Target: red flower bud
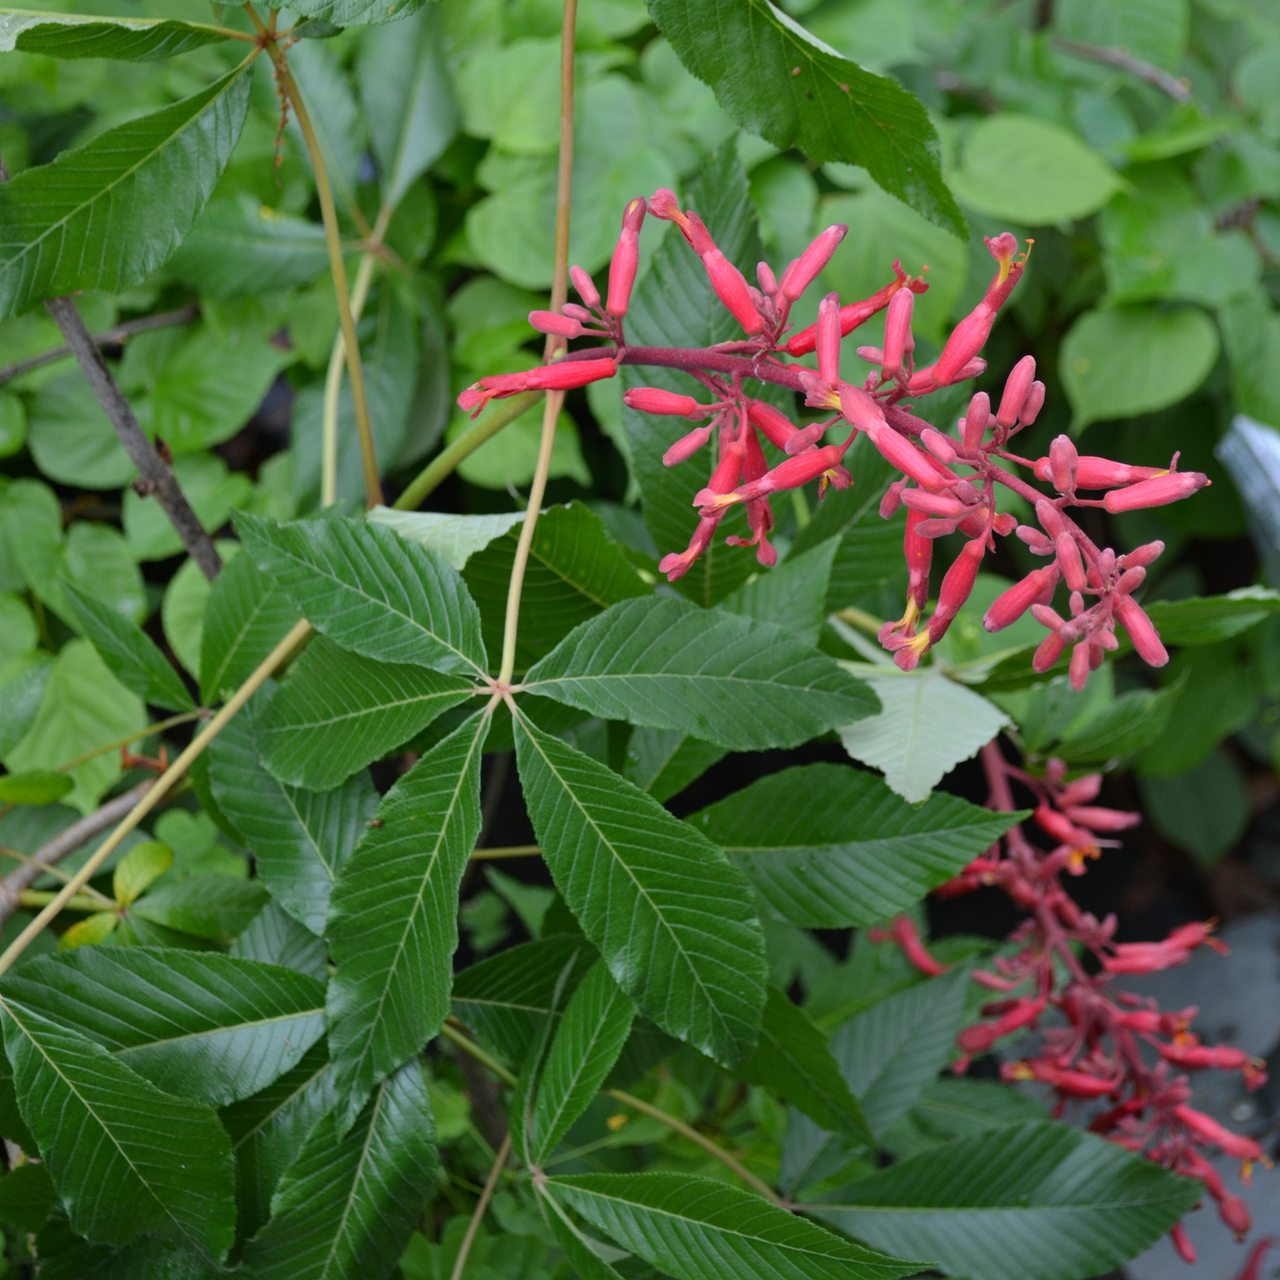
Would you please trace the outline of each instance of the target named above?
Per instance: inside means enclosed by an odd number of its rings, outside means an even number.
[[[464,390],[457,398],[457,403],[465,411],[478,413],[490,399],[509,397],[529,389],[568,390],[616,375],[617,367],[612,359],[579,360],[564,360],[520,373],[488,376]]]
[[[566,303],[562,308],[562,314],[583,324],[589,323],[595,318],[587,308],[576,304]]]
[[[906,489],[902,495],[902,501],[911,510],[925,514],[950,519],[960,519],[971,512],[971,508],[950,494],[936,493],[918,489]]]
[[[748,400],[748,418],[751,424],[765,436],[775,447],[785,450],[787,442],[798,429],[782,412],[765,402],[758,400]]]
[[[1077,456],[1076,487],[1087,490],[1103,489],[1132,484],[1163,474],[1160,468],[1132,466],[1093,456]],[[1051,477],[1051,459],[1041,457],[1034,465],[1034,473],[1041,481],[1049,481]]]
[[[982,443],[990,418],[990,402],[986,392],[978,392],[972,398],[963,424],[963,434],[966,450],[971,453],[976,453]]]
[[[985,538],[979,537],[966,543],[944,577],[940,590],[938,605],[930,621],[928,631],[930,644],[936,644],[946,632],[955,616],[971,594],[985,550]]]
[[[897,377],[902,372],[904,356],[914,345],[911,334],[911,325],[914,297],[910,290],[900,290],[895,293],[888,306],[885,327],[884,357],[881,372],[882,379],[887,380]]]
[[[1070,533],[1064,531],[1055,538],[1056,559],[1070,590],[1074,592],[1083,592],[1087,585],[1085,572],[1078,546]]]
[[[1035,375],[1035,359],[1028,354],[1018,361],[1007,380],[996,417],[997,422],[1007,429],[1015,425],[1028,394]]]
[[[911,919],[903,914],[894,920],[890,930],[890,935],[897,943],[907,960],[920,972],[930,977],[936,977],[948,971],[949,966],[940,962],[931,955],[920,938]]]
[[[923,293],[929,286],[922,280],[912,280],[901,268],[899,260],[894,261],[895,280],[864,301],[848,304],[840,309],[841,335],[847,335],[887,305],[895,293],[902,288],[908,288],[914,293]],[[793,356],[800,356],[814,350],[816,342],[816,325],[812,325],[789,338],[786,347],[787,353]]]
[[[1161,641],[1158,632],[1141,606],[1128,595],[1119,595],[1114,597],[1115,614],[1128,633],[1139,656],[1150,665],[1157,667],[1165,665],[1168,661],[1168,653]]]
[[[1199,1258],[1197,1252],[1187,1236],[1180,1221],[1171,1228],[1169,1233],[1171,1241],[1176,1251],[1183,1262],[1193,1266]]]
[[[1031,526],[1023,525],[1017,525],[1016,534],[1031,550],[1035,554],[1042,555],[1052,553],[1055,548],[1054,542],[1043,533]]]
[[[1142,820],[1141,813],[1113,810],[1102,806],[1067,806],[1064,811],[1069,818],[1078,825],[1095,831],[1114,832],[1128,829],[1140,824]]]
[[[529,322],[538,332],[568,338],[575,338],[582,335],[583,327],[576,319],[549,311],[534,311],[529,314]]]
[[[1235,1234],[1238,1240],[1242,1241],[1252,1227],[1252,1220],[1248,1207],[1240,1197],[1227,1193],[1219,1201],[1219,1213],[1222,1220]],[[1256,1244],[1237,1280],[1261,1280],[1263,1263],[1266,1253],[1275,1241],[1270,1237],[1265,1237]]]
[[[820,378],[834,387],[839,382],[840,342],[841,338],[839,320],[839,299],[837,293],[832,292],[824,297],[819,306],[816,344]]]
[[[902,502],[902,495],[909,481],[905,477],[889,485],[881,500],[879,508],[879,514],[882,519],[888,520],[895,514]]]
[[[1184,498],[1210,483],[1208,477],[1202,473],[1192,472],[1171,472],[1165,475],[1141,481],[1128,487],[1109,491],[1103,498],[1105,509],[1112,513],[1149,508],[1167,504]]]
[[[622,229],[610,266],[608,299],[606,309],[611,316],[620,317],[626,316],[630,297],[637,273],[639,252],[639,232],[647,210],[644,198],[636,198],[629,203],[624,213]]]
[[[788,439],[784,451],[790,456],[798,455],[815,444],[823,438],[827,429],[827,423],[819,422],[797,431]]]
[[[848,226],[836,223],[822,231],[811,243],[801,256],[790,264],[784,273],[779,288],[783,296],[790,302],[796,301],[827,264],[848,231]]]
[[[574,287],[588,308],[597,308],[600,304],[600,295],[590,275],[580,266],[575,265],[570,268],[569,274]]]
[[[909,571],[908,598],[915,603],[917,613],[926,606],[928,595],[928,581],[933,545],[932,541],[920,534],[919,529],[924,520],[920,513],[908,511],[904,535],[904,557]]]
[[[929,451],[944,464],[950,464],[956,460],[956,452],[953,441],[946,435],[932,427],[927,427],[921,434],[921,441]]]
[[[714,247],[700,255],[713,288],[720,300],[739,322],[747,333],[753,335],[762,332],[764,323],[751,297],[747,283],[741,272],[730,262],[719,249]]]
[[[1022,425],[1029,426],[1035,422],[1044,403],[1046,391],[1044,383],[1037,380],[1032,383],[1019,415]]]
[[[1044,673],[1051,669],[1060,658],[1066,647],[1065,643],[1058,634],[1051,632],[1039,645],[1033,657],[1032,664],[1033,670],[1039,673]]]
[[[664,454],[662,460],[664,465],[670,467],[685,461],[704,446],[714,430],[714,422],[704,426],[698,427],[674,443]]]
[[[1090,670],[1090,662],[1089,645],[1087,641],[1083,641],[1074,645],[1069,666],[1069,678],[1072,688],[1078,692],[1085,688]]]
[[[1259,1144],[1252,1139],[1229,1130],[1211,1117],[1182,1103],[1174,1108],[1175,1117],[1189,1130],[1205,1140],[1218,1146],[1229,1156],[1247,1162],[1259,1161],[1269,1163],[1265,1153]]]
[[[761,289],[765,295],[772,297],[779,291],[776,279],[769,265],[762,261],[757,264],[757,279]]]
[[[1070,493],[1074,491],[1077,482],[1078,454],[1072,441],[1065,435],[1058,435],[1051,444],[1050,453],[1050,472],[1054,486],[1060,493]]]
[[[750,500],[780,490],[794,489],[821,477],[827,472],[838,466],[845,450],[841,445],[828,445],[800,455],[786,459],[760,479],[740,487],[735,496],[740,500]]]
[[[1160,539],[1138,547],[1124,556],[1123,561],[1125,569],[1136,567],[1144,567],[1150,564],[1162,554],[1165,544]]]
[[[623,397],[624,404],[628,407],[645,413],[670,416],[693,417],[708,411],[711,407],[701,405],[692,397],[657,388],[641,387],[628,390]]]
[[[1056,540],[1058,536],[1067,531],[1066,523],[1058,508],[1046,499],[1039,499],[1035,508],[1037,517],[1048,535]]]
[[[990,632],[1001,630],[1019,619],[1044,591],[1055,584],[1058,574],[1053,564],[1033,571],[998,597],[989,608],[983,620],[985,629]]]
[[[1145,568],[1137,567],[1125,571],[1116,583],[1116,590],[1118,594],[1129,595],[1139,587],[1145,579],[1146,573]]]

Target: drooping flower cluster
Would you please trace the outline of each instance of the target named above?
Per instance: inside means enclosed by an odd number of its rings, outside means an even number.
[[[1028,915],[1010,939],[1021,946],[1015,954],[997,956],[989,969],[975,969],[972,978],[1001,996],[982,1008],[983,1019],[959,1033],[957,1074],[1008,1035],[1035,1029],[1051,1009],[1059,1015],[1043,1030],[1036,1056],[1002,1064],[1004,1079],[1040,1081],[1056,1095],[1055,1117],[1074,1099],[1103,1105],[1089,1128],[1175,1172],[1203,1181],[1224,1222],[1242,1239],[1251,1227],[1244,1201],[1227,1190],[1217,1169],[1201,1153],[1212,1146],[1243,1162],[1246,1181],[1254,1162],[1270,1163],[1256,1140],[1233,1132],[1190,1105],[1191,1092],[1185,1072],[1215,1068],[1241,1072],[1249,1090],[1265,1083],[1264,1063],[1233,1047],[1204,1045],[1189,1029],[1197,1009],[1163,1012],[1154,1003],[1116,989],[1115,976],[1150,973],[1184,964],[1199,945],[1226,951],[1212,935],[1212,924],[1195,922],[1179,927],[1159,943],[1114,943],[1115,916],[1100,921],[1080,908],[1063,888],[1062,873],[1080,875],[1103,847],[1118,843],[1109,836],[1137,824],[1142,816],[1094,805],[1102,775],[1094,774],[1068,781],[1061,761],[1051,760],[1042,778],[1008,764],[995,741],[983,748],[982,759],[991,793],[990,807],[1010,813],[1015,807],[1011,781],[1021,782],[1038,798],[1033,820],[1057,845],[1047,852],[1032,843],[1019,825],[935,893],[943,897],[961,895],[984,885],[1001,886]],[[946,970],[920,941],[910,920],[902,916],[888,932],[918,969],[932,977]],[[1196,1256],[1180,1225],[1171,1232],[1176,1249],[1190,1262]],[[1081,962],[1085,950],[1098,961],[1095,973]]]
[[[950,333],[935,363],[916,369],[912,317],[914,298],[929,287],[893,264],[894,278],[869,299],[842,306],[834,293],[823,298],[815,324],[791,334],[790,309],[826,266],[848,229],[830,226],[778,277],[762,262],[753,286],[721,251],[702,220],[665,189],[628,203],[604,301],[589,274],[575,266],[570,274],[582,302],[529,316],[535,329],[567,340],[587,336],[607,339],[613,346],[584,348],[529,372],[485,377],[458,397],[463,409],[478,412],[489,400],[536,389],[569,390],[612,376],[625,364],[683,369],[705,388],[708,400],[651,387],[629,389],[623,400],[634,410],[699,423],[667,449],[665,464],[681,463],[715,440],[708,482],[692,499],[700,517],[687,549],[666,554],[659,566],[671,581],[683,576],[711,543],[727,510],[745,504],[749,538],[729,537],[730,544],[755,547],[760,564],[774,565],[770,495],[819,481],[819,496],[853,481],[842,461],[859,432],[902,474],[880,506],[885,519],[907,507],[904,551],[910,578],[904,616],[885,625],[879,638],[907,671],[942,637],[967,599],[996,537],[1014,534],[1048,562],[1001,595],[984,618],[988,630],[1000,630],[1029,611],[1049,632],[1032,661],[1037,671],[1048,671],[1070,646],[1070,679],[1077,689],[1117,645],[1116,622],[1126,629],[1139,655],[1155,666],[1168,660],[1159,636],[1133,594],[1163,547],[1157,541],[1124,555],[1096,546],[1068,513],[1068,508],[1094,506],[1112,513],[1162,505],[1187,496],[1209,482],[1201,473],[1162,470],[1079,456],[1070,438],[1059,435],[1046,458],[1025,459],[1007,449],[1013,436],[1036,421],[1046,395],[1029,355],[1014,366],[994,414],[986,392],[974,395],[955,435],[940,431],[912,413],[906,402],[975,376],[987,367],[979,353],[1026,266],[1015,237],[1007,232],[985,241],[998,267],[981,301]],[[715,295],[742,327],[743,338],[700,350],[628,346],[623,325],[637,271],[639,231],[647,212],[673,223],[702,262]],[[884,346],[857,348],[873,368],[861,385],[840,378],[841,339],[881,310],[886,310]],[[806,405],[829,414],[805,428],[743,386],[752,379],[803,393]],[[925,625],[933,538],[959,530],[968,541],[943,578],[937,604]],[[996,485],[1007,487],[1033,504],[1039,528],[997,512]],[[1032,487],[1005,464],[1024,467],[1055,490],[1052,498]],[[1056,613],[1051,602],[1060,581],[1067,583],[1069,618]],[[785,360],[817,352],[817,370]],[[770,467],[763,442],[783,451],[784,459]],[[844,438],[827,444],[828,431],[838,426]]]

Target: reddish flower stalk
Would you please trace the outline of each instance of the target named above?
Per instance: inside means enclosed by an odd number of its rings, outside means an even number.
[[[774,522],[769,496],[819,480],[819,496],[853,482],[842,461],[859,431],[904,478],[892,486],[881,513],[887,517],[904,503],[910,512],[905,550],[910,578],[906,613],[880,633],[882,642],[903,669],[912,669],[942,637],[967,599],[996,538],[1015,533],[1036,554],[1053,558],[1002,595],[983,620],[990,631],[1007,626],[1029,611],[1049,632],[1033,659],[1034,670],[1047,671],[1070,653],[1069,674],[1078,689],[1118,644],[1118,622],[1142,659],[1159,667],[1169,658],[1156,630],[1134,596],[1162,545],[1154,543],[1125,555],[1095,545],[1068,513],[1071,507],[1092,506],[1114,513],[1158,506],[1189,496],[1209,482],[1201,473],[1153,469],[1079,455],[1068,436],[1057,437],[1047,458],[1029,461],[1006,451],[1010,439],[1037,419],[1046,393],[1031,356],[1022,357],[1008,377],[994,415],[987,393],[976,394],[954,436],[916,418],[902,402],[974,376],[986,367],[979,353],[1026,266],[1015,237],[1007,232],[985,242],[998,266],[982,300],[951,332],[935,365],[914,367],[913,298],[928,287],[893,263],[893,279],[869,299],[842,306],[834,292],[823,299],[815,325],[789,335],[791,306],[821,273],[847,232],[843,225],[828,227],[778,278],[768,264],[759,263],[754,287],[722,253],[702,220],[665,189],[628,202],[610,271],[607,303],[585,270],[570,272],[583,303],[530,315],[536,329],[568,338],[601,337],[613,345],[569,352],[554,364],[522,373],[486,377],[458,397],[463,409],[478,411],[491,399],[537,388],[573,389],[612,375],[626,364],[684,369],[710,393],[712,404],[656,388],[632,388],[625,401],[634,411],[711,421],[676,433],[663,459],[668,466],[687,462],[715,437],[720,443],[710,482],[692,496],[701,518],[687,550],[665,556],[662,570],[674,581],[709,545],[727,508],[745,503],[751,537],[730,536],[730,544],[754,548],[762,565],[777,559],[766,537]],[[744,337],[706,349],[632,347],[626,341],[624,322],[637,269],[639,228],[646,214],[674,223],[707,272],[713,292],[740,324]],[[861,385],[840,376],[840,340],[873,315],[887,308],[884,347],[857,349],[874,366]],[[803,427],[743,389],[753,379],[804,393],[806,404],[834,415]],[[926,624],[930,540],[959,530],[969,541],[942,578],[940,601]],[[1040,528],[1021,525],[996,509],[996,485],[1013,490],[1035,508]],[[1023,465],[1057,492],[1049,498],[1001,463]],[[817,350],[817,371],[785,360]],[[784,459],[770,467],[763,442],[783,451]],[[829,427],[842,421],[849,434],[828,443]],[[1059,580],[1067,584],[1066,606],[1052,603]],[[1077,491],[1105,491],[1103,498],[1082,498]]]
[[[1080,875],[1103,848],[1118,844],[1109,835],[1137,824],[1141,816],[1093,805],[1102,784],[1099,773],[1068,781],[1063,763],[1051,758],[1041,778],[1009,764],[994,740],[980,753],[990,789],[989,808],[1014,811],[1013,782],[1018,781],[1036,796],[1035,824],[1057,844],[1048,852],[1031,842],[1020,824],[935,893],[950,898],[989,884],[1003,888],[1028,915],[1011,937],[1021,948],[973,974],[974,979],[1002,996],[982,1009],[983,1019],[959,1033],[956,1073],[965,1072],[973,1056],[989,1051],[1004,1035],[1034,1029],[1048,1008],[1061,1014],[1061,1022],[1042,1031],[1036,1055],[1001,1065],[1004,1080],[1036,1080],[1053,1091],[1056,1117],[1074,1100],[1108,1103],[1090,1124],[1091,1130],[1178,1173],[1203,1181],[1224,1222],[1242,1239],[1251,1223],[1244,1201],[1227,1191],[1219,1174],[1201,1152],[1211,1146],[1242,1162],[1247,1181],[1253,1162],[1270,1163],[1256,1140],[1233,1132],[1189,1105],[1191,1091],[1183,1071],[1214,1069],[1241,1071],[1246,1087],[1254,1090],[1266,1080],[1262,1062],[1231,1046],[1205,1046],[1189,1028],[1196,1009],[1167,1012],[1114,986],[1114,975],[1148,973],[1184,964],[1199,945],[1226,950],[1212,935],[1212,923],[1195,922],[1179,927],[1160,943],[1114,943],[1115,916],[1100,921],[1079,908],[1063,887],[1062,874]],[[942,970],[904,918],[876,936],[894,938],[913,965],[931,977]],[[1183,1258],[1194,1261],[1194,1252],[1178,1227],[1172,1241]],[[1092,972],[1081,963],[1081,952],[1090,952],[1099,964]]]

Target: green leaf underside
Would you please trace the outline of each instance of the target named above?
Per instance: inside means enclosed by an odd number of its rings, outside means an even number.
[[[844,672],[827,656],[805,648],[783,628],[736,615],[703,610],[676,599],[653,597],[616,605],[575,631],[526,674],[526,688],[608,719],[621,719],[659,729],[678,729],[731,749],[753,750],[796,745],[830,729],[878,712],[878,702],[862,682]]]
[[[562,991],[563,999],[571,996],[579,981],[596,961],[596,952],[583,938],[571,936],[552,936],[507,949],[459,972],[454,980],[451,999],[454,1015],[509,1064],[522,1065],[548,1016],[558,1021],[563,1012],[552,1010],[552,996],[557,982],[570,960],[575,961]]]
[[[597,946],[619,985],[648,1017],[677,1038],[688,1041],[722,1063],[739,1062],[754,1046],[765,996],[763,940],[748,883],[719,850],[617,774],[519,716],[514,719],[519,771],[531,819],[553,879],[587,936]]]
[[[254,1094],[293,1066],[324,1031],[324,984],[293,970],[220,955],[171,949],[86,947],[32,961],[4,980],[4,995],[94,1041],[159,1088],[217,1106]]]
[[[540,1077],[526,1150],[534,1165],[541,1165],[587,1108],[613,1068],[631,1030],[635,1009],[630,999],[621,991],[603,961],[597,961],[568,1001]]]
[[[873,923],[905,909],[964,867],[1026,814],[994,814],[948,794],[935,793],[919,808],[907,804],[872,773],[821,762],[774,772],[688,820],[741,868],[772,908],[794,923],[811,928],[835,928]]]
[[[412,1061],[380,1084],[352,1127],[344,1134],[334,1110],[319,1122],[285,1174],[274,1197],[272,1219],[245,1245],[245,1280],[338,1280],[342,1277],[386,1276],[394,1269],[437,1176],[438,1156],[429,1096],[420,1064]]]
[[[712,87],[722,106],[736,122],[785,150],[795,145],[813,161],[840,161],[865,167],[879,185],[930,220],[966,241],[966,220],[942,179],[940,143],[923,104],[894,80],[873,74],[838,54],[766,0],[648,0],[651,14],[689,70]]]
[[[405,17],[421,7],[425,0],[299,0],[292,12],[342,28],[386,22]]]
[[[361,836],[376,807],[378,797],[366,773],[357,773],[331,792],[315,792],[282,784],[259,764],[260,742],[257,718],[263,704],[257,698],[226,726],[209,750],[211,784],[215,800],[255,857],[258,874],[282,908],[316,935],[322,933],[335,874]]]
[[[857,1101],[842,1074],[824,1034],[779,989],[770,986],[757,1048],[738,1071],[746,1082],[770,1088],[827,1130],[835,1131],[854,1145],[873,1147],[875,1141]]]
[[[446,672],[483,673],[485,665],[478,611],[463,587],[455,569],[424,547],[405,542],[387,528],[352,519],[328,519],[282,525],[237,511],[234,524],[259,567],[282,585],[314,627],[336,644],[368,658],[387,663],[408,663]]]
[[[756,1196],[711,1179],[675,1173],[597,1174],[550,1179],[548,1185],[585,1219],[632,1252],[681,1280],[707,1280],[711,1277],[732,1276],[739,1280],[884,1280],[915,1273],[920,1267],[835,1235]]]
[[[385,663],[347,652],[320,636],[310,642],[259,720],[263,764],[282,782],[318,790],[330,789],[415,736],[441,713],[471,697],[473,681],[456,674],[445,674],[414,665]]]
[[[189,1243],[199,1251],[220,1259],[232,1242],[235,1222],[233,1170],[229,1141],[211,1108],[161,1092],[99,1045],[12,1001],[6,1001],[0,1015],[22,1116],[34,1136],[77,1233],[96,1243],[123,1246],[147,1230]]]
[[[379,824],[368,831],[339,876],[334,889],[326,933],[337,968],[328,993],[329,1037],[343,1124],[354,1118],[373,1084],[418,1051],[438,1030],[449,1010],[453,952],[457,944],[457,902],[461,879],[480,827],[479,787],[481,755],[489,724],[487,713],[468,720],[399,779],[378,807]]]
[[[0,226],[4,229],[0,252],[0,318],[21,314],[40,300],[84,289],[120,290],[138,282],[170,254],[190,228],[218,180],[238,138],[249,104],[250,78],[237,68],[201,92],[152,114],[108,130],[83,147],[61,153],[52,164],[26,170],[0,188]]]
[[[884,1249],[906,1247],[944,1259],[948,1273],[981,1276],[990,1280],[1069,1280],[1110,1270],[1148,1247],[1198,1200],[1202,1188],[1094,1135],[1058,1124],[1037,1123],[1003,1128],[929,1149],[840,1192],[840,1204],[815,1207],[812,1213]]]
[[[22,10],[0,10],[0,53],[14,50],[65,59],[91,57],[144,61],[172,56],[225,38],[220,32],[203,24],[167,19],[147,19],[29,12]]]
[[[73,605],[84,631],[108,667],[124,685],[152,704],[176,711],[192,710],[195,705],[177,672],[165,658],[153,641],[138,626],[100,598],[78,589],[70,581],[63,581],[63,588]]]

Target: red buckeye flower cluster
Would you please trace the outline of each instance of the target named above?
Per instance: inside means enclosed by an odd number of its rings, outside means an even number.
[[[1057,437],[1047,458],[1024,459],[1006,447],[1018,432],[1035,422],[1046,396],[1030,355],[1014,366],[994,413],[987,393],[975,394],[954,435],[938,430],[911,412],[906,403],[979,374],[987,367],[979,354],[1026,265],[1014,236],[1007,232],[985,241],[998,267],[980,303],[950,333],[935,364],[916,368],[912,324],[913,298],[928,287],[893,264],[894,278],[869,299],[843,306],[834,292],[822,300],[815,325],[791,334],[790,308],[826,266],[848,228],[829,226],[780,276],[761,262],[753,286],[718,247],[702,220],[664,189],[627,205],[603,303],[591,276],[577,266],[570,273],[582,303],[529,316],[536,330],[566,339],[599,336],[613,345],[569,352],[556,362],[531,371],[483,378],[458,397],[463,409],[478,412],[490,400],[533,389],[566,390],[614,376],[623,364],[676,368],[688,372],[707,390],[708,401],[645,386],[627,391],[624,400],[631,409],[699,423],[672,444],[663,461],[674,466],[715,440],[708,482],[692,499],[700,518],[687,549],[668,553],[659,565],[670,581],[683,576],[711,543],[728,508],[744,504],[750,538],[729,537],[731,544],[755,547],[760,564],[774,565],[770,495],[819,481],[819,495],[853,482],[842,461],[859,432],[902,474],[880,505],[885,518],[907,507],[904,549],[910,578],[905,613],[882,629],[880,639],[907,671],[941,638],[970,594],[985,555],[995,551],[995,538],[1015,534],[1047,562],[1000,596],[983,619],[988,630],[1000,630],[1030,610],[1049,632],[1032,660],[1036,671],[1047,671],[1070,648],[1070,679],[1077,689],[1117,646],[1116,622],[1126,630],[1138,654],[1157,667],[1168,660],[1159,636],[1134,595],[1163,544],[1151,543],[1125,555],[1096,546],[1067,511],[1092,506],[1115,512],[1159,506],[1189,495],[1209,482],[1201,473],[1158,470],[1079,455],[1068,436]],[[623,324],[637,271],[639,230],[647,213],[673,223],[702,262],[715,295],[742,327],[743,338],[703,349],[635,347],[627,343]],[[873,367],[861,385],[840,378],[841,339],[881,310],[886,310],[884,348],[857,348]],[[743,386],[753,380],[787,387],[830,416],[803,428]],[[939,598],[925,625],[933,539],[958,529],[968,542],[942,579]],[[1004,485],[1034,505],[1038,528],[996,512],[995,485]],[[1038,491],[1005,464],[1024,467],[1056,492],[1054,497]],[[1068,587],[1068,618],[1055,611],[1051,603],[1060,581]],[[786,361],[816,351],[817,370]],[[771,467],[762,442],[767,441],[786,456]],[[826,443],[829,429],[849,428],[839,443]]]
[[[1035,1057],[1002,1064],[1003,1079],[1040,1081],[1056,1095],[1055,1117],[1074,1099],[1093,1103],[1098,1109],[1089,1129],[1174,1171],[1203,1182],[1228,1227],[1242,1239],[1252,1225],[1245,1203],[1226,1189],[1216,1169],[1201,1152],[1211,1146],[1243,1162],[1246,1181],[1254,1162],[1270,1163],[1260,1145],[1192,1107],[1186,1072],[1215,1068],[1241,1072],[1247,1089],[1265,1083],[1264,1063],[1230,1046],[1205,1046],[1189,1028],[1197,1009],[1167,1012],[1114,986],[1115,975],[1150,973],[1183,964],[1203,944],[1225,952],[1206,923],[1181,925],[1160,943],[1114,943],[1115,916],[1100,921],[1080,908],[1063,888],[1062,873],[1080,875],[1103,847],[1118,843],[1109,836],[1139,823],[1141,815],[1096,806],[1102,775],[1093,774],[1067,782],[1065,765],[1052,759],[1041,778],[1008,764],[995,741],[981,752],[993,809],[1014,812],[1013,781],[1027,787],[1038,800],[1032,820],[1056,845],[1048,852],[1032,843],[1019,825],[935,893],[944,897],[961,895],[984,885],[1001,886],[1028,915],[1010,939],[1021,946],[1015,954],[997,956],[989,969],[976,969],[971,977],[1000,996],[982,1008],[983,1019],[959,1033],[956,1073],[965,1073],[972,1058],[990,1051],[1004,1036],[1033,1029],[1052,1011]],[[892,937],[917,969],[933,977],[946,970],[921,942],[909,918],[901,917],[880,938]],[[1179,1225],[1171,1233],[1175,1247],[1190,1262],[1196,1255]],[[1096,969],[1081,962],[1085,951],[1096,959]]]

